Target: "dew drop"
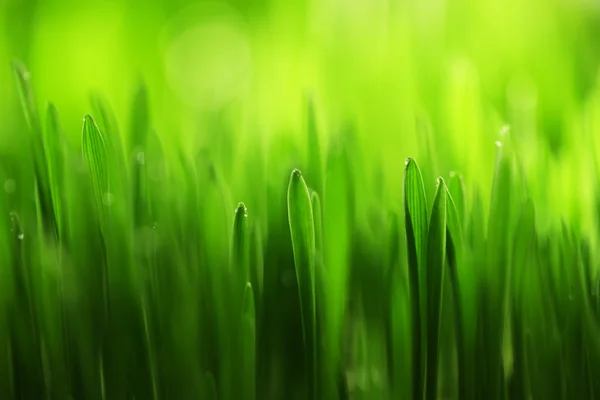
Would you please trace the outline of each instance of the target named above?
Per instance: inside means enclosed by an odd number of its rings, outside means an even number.
[[[498,148],[502,147],[502,142],[500,141],[496,141],[495,143],[497,147],[500,147]]]
[[[510,130],[510,126],[509,125],[505,125],[500,128],[500,132],[499,132],[502,137],[506,136],[507,132],[508,134]]]
[[[24,238],[24,233],[19,233],[17,236],[17,237],[19,240],[23,240]]]

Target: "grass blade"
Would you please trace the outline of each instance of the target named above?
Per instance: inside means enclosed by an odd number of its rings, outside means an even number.
[[[30,75],[24,65],[19,62],[15,61],[12,66],[17,83],[18,90],[29,131],[29,143],[31,147],[35,178],[37,182],[37,189],[40,203],[41,217],[46,232],[54,235],[58,235],[57,218],[54,211],[52,197],[50,193],[50,185],[47,167],[46,153],[44,146],[43,135],[38,111],[33,90],[30,83]]]
[[[242,341],[242,345],[243,387],[240,393],[245,399],[252,400],[256,397],[255,381],[256,373],[255,369],[256,361],[256,321],[254,297],[252,285],[249,281],[246,285],[244,293],[242,317],[240,330]]]
[[[105,204],[109,204],[111,200],[107,154],[106,144],[103,136],[93,118],[88,113],[84,118],[82,140],[83,157],[86,163],[91,179],[97,208],[98,216],[100,220],[101,229],[106,233],[107,215]]]
[[[411,304],[412,336],[413,344],[412,348],[413,388],[413,399],[423,399],[424,381],[424,366],[423,362],[424,350],[422,322],[422,316],[425,311],[425,302],[421,300],[422,284],[421,275],[424,268],[425,251],[427,240],[427,230],[428,222],[426,197],[421,172],[416,162],[411,158],[407,158],[404,174],[404,209],[409,275],[409,285]]]
[[[316,398],[316,379],[317,375],[316,354],[316,310],[315,287],[315,232],[311,201],[308,189],[300,171],[296,169],[292,171],[289,183],[287,200],[288,208],[288,217],[293,249],[294,261],[298,284],[305,350],[305,357],[308,376],[308,392],[311,397]]]
[[[236,208],[233,227],[233,236],[231,252],[231,266],[234,274],[245,282],[248,282],[250,278],[249,263],[249,252],[247,210],[243,202],[240,202]]]
[[[61,196],[64,190],[64,166],[63,161],[65,157],[64,135],[57,110],[53,104],[49,104],[47,111],[47,118],[46,131],[44,137],[44,144],[48,155],[47,164],[49,179],[49,183],[52,202],[55,213],[58,233],[60,237],[64,236],[63,230],[66,228],[63,213],[63,200]]]
[[[469,387],[467,379],[467,358],[466,349],[464,343],[465,337],[464,332],[465,332],[463,316],[462,303],[459,274],[458,268],[463,263],[463,237],[459,214],[452,197],[448,192],[447,199],[447,235],[446,246],[447,256],[453,299],[457,353],[458,375],[459,399],[469,399],[473,397],[469,391]]]
[[[446,252],[446,207],[447,189],[443,178],[438,178],[436,195],[434,199],[428,233],[426,281],[427,285],[427,335],[426,378],[426,399],[431,400],[437,400],[439,345],[444,275],[444,268]]]

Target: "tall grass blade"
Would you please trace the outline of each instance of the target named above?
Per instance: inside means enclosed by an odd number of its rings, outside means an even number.
[[[428,233],[427,244],[427,266],[425,271],[427,287],[426,291],[427,299],[427,330],[426,383],[426,399],[431,400],[437,400],[439,348],[439,343],[443,292],[444,272],[446,253],[446,207],[447,189],[443,179],[438,177],[437,189],[433,204]]]
[[[249,248],[248,225],[248,216],[246,206],[241,201],[236,208],[233,227],[233,236],[231,252],[231,260],[233,272],[235,276],[241,278],[244,282],[248,282],[250,278],[249,263]]]
[[[88,113],[84,118],[82,138],[82,146],[83,156],[91,178],[96,206],[102,231],[106,234],[107,224],[107,210],[112,200],[112,193],[110,192],[109,171],[109,167],[105,140],[96,123]]]
[[[416,162],[411,158],[407,158],[404,174],[404,212],[407,247],[411,312],[412,340],[413,395],[413,399],[423,399],[425,378],[424,361],[425,352],[422,340],[424,335],[423,328],[424,314],[426,310],[423,275],[426,251],[428,223],[427,205],[421,172]]]
[[[242,340],[243,376],[243,389],[240,393],[243,397],[252,400],[256,397],[255,381],[256,377],[256,321],[254,297],[252,285],[248,282],[246,285],[244,293],[242,316],[240,330]]]
[[[308,379],[308,392],[311,397],[316,398],[317,363],[316,354],[317,350],[316,327],[315,271],[315,232],[311,201],[308,189],[300,171],[296,169],[292,171],[289,182],[287,199],[288,211],[288,218],[300,299],[300,305],[302,317],[303,337],[305,348],[305,357]]]
[[[472,393],[469,392],[467,361],[468,357],[464,342],[465,340],[465,331],[462,306],[463,302],[460,283],[459,268],[464,261],[464,248],[462,228],[459,214],[452,197],[449,192],[447,195],[447,228],[446,249],[452,292],[455,332],[457,352],[458,378],[458,385],[459,389],[458,396],[459,399],[468,399],[473,398]]]
[[[64,162],[65,156],[64,133],[59,120],[59,116],[55,106],[49,103],[47,111],[47,121],[44,142],[45,148],[48,155],[47,164],[49,179],[49,184],[53,207],[55,212],[58,232],[60,238],[64,237],[64,230],[66,227],[63,214],[64,202],[62,195],[65,191]]]

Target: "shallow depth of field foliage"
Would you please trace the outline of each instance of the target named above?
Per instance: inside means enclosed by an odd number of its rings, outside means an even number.
[[[253,0],[110,2],[94,0],[0,0],[0,399],[421,399],[600,399],[600,79],[600,3],[594,0]]]

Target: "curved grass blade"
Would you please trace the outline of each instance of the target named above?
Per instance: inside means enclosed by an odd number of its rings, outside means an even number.
[[[439,349],[439,343],[444,275],[444,268],[446,253],[446,207],[447,189],[443,178],[438,178],[436,194],[434,200],[429,227],[427,243],[427,267],[425,273],[426,277],[427,313],[427,335],[426,378],[426,400],[437,400]]]
[[[316,398],[317,359],[316,354],[317,349],[316,330],[315,268],[315,237],[314,224],[311,201],[308,189],[300,171],[296,169],[291,172],[287,198],[288,210],[288,216],[299,292],[305,350],[305,358],[308,375],[308,387],[311,398]]]
[[[412,338],[413,342],[412,350],[413,386],[413,399],[423,399],[424,381],[424,343],[422,343],[423,331],[422,321],[424,320],[422,316],[426,309],[425,297],[421,297],[423,281],[420,277],[424,267],[425,254],[427,239],[427,230],[428,222],[426,197],[421,172],[416,162],[411,158],[407,158],[404,174],[404,210],[409,276],[409,285],[411,305]]]
[[[24,65],[15,60],[12,65],[26,121],[29,128],[29,143],[31,147],[35,178],[37,181],[37,196],[39,196],[41,215],[45,232],[58,236],[57,218],[53,206],[52,196],[50,193],[50,185],[47,167],[46,153],[44,146],[42,128],[33,90],[30,83],[30,75]]]
[[[106,144],[103,136],[93,118],[88,113],[84,118],[82,140],[83,157],[86,163],[91,179],[99,218],[102,231],[106,235],[107,213],[104,204],[111,200],[107,154]]]
[[[243,374],[243,389],[241,393],[245,399],[254,400],[256,393],[255,383],[256,371],[255,367],[256,363],[256,322],[255,307],[253,289],[251,283],[247,282],[244,293],[242,317],[240,331],[242,340]]]
[[[474,397],[469,392],[469,387],[467,379],[467,355],[464,341],[465,339],[464,330],[465,332],[462,305],[462,300],[458,267],[463,263],[463,237],[459,214],[452,197],[449,192],[447,195],[447,227],[446,250],[452,290],[452,295],[454,310],[455,326],[457,353],[459,399],[469,399]]]

